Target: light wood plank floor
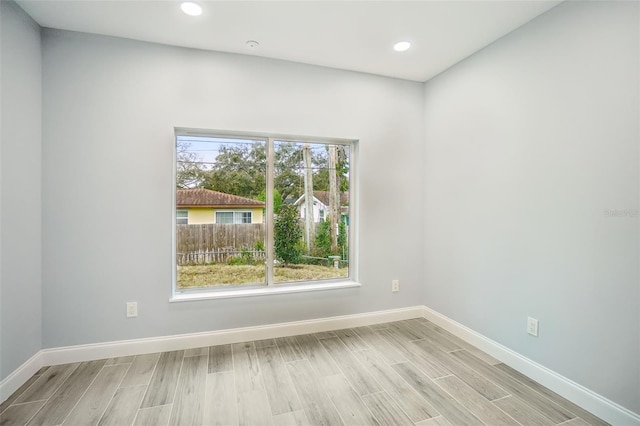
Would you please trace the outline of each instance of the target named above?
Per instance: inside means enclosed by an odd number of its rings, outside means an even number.
[[[217,346],[48,367],[43,368],[0,406],[0,425],[128,425],[411,425],[431,426],[444,425],[561,425],[565,426],[606,425],[603,421],[426,320],[420,318],[359,328]]]

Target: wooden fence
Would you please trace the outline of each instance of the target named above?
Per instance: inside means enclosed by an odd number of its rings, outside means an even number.
[[[265,236],[264,224],[205,224],[201,225],[176,225],[176,252],[178,265],[217,262],[227,262],[230,258],[240,256],[251,256],[255,260],[264,260],[264,251],[256,250],[256,243],[261,242],[264,246]]]
[[[266,259],[266,255],[265,251],[253,250],[216,249],[218,250],[207,251],[189,252],[177,253],[177,265],[191,265],[213,263],[226,263],[233,258],[246,258],[250,259],[254,262],[264,262]]]

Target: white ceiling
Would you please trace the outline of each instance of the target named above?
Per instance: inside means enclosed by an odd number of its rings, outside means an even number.
[[[198,0],[205,10],[200,17],[191,17],[181,13],[179,0],[120,0],[112,1],[90,0],[17,0],[20,6],[42,26],[61,29],[121,37],[178,46],[261,56],[419,81],[425,81],[560,3],[561,1],[534,0],[412,1],[355,1],[333,0],[307,1],[232,1]],[[398,53],[391,48],[399,40],[410,40],[413,45],[409,51]],[[261,44],[252,50],[245,43],[254,39]]]

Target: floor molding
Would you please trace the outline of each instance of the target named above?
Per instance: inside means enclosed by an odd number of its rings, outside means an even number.
[[[8,398],[25,383],[39,370],[44,366],[42,355],[42,351],[40,351],[34,355],[0,382],[0,402],[4,402]]]
[[[423,310],[423,317],[469,343],[473,345],[558,394],[613,425],[640,426],[640,415],[619,405],[571,380],[541,365],[463,325],[425,306]]]
[[[92,360],[141,354],[185,349],[280,337],[368,325],[419,317],[423,315],[423,306],[405,308],[308,320],[257,326],[206,332],[148,338],[47,349],[41,351],[44,365],[55,365]]]

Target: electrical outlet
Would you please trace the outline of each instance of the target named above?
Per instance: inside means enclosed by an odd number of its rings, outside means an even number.
[[[528,316],[527,325],[527,333],[533,336],[538,337],[539,327],[539,321],[536,319],[529,317]]]
[[[133,317],[137,317],[138,315],[138,311],[137,302],[127,302],[126,305],[126,315],[128,318]]]
[[[392,280],[392,292],[398,292],[400,289],[400,285],[399,280]]]

